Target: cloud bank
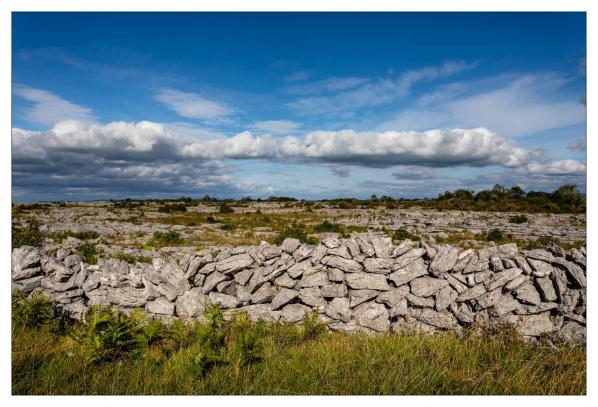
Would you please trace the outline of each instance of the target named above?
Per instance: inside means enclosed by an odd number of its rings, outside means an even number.
[[[145,121],[136,123],[116,122],[103,125],[64,120],[47,131],[32,131],[17,129],[12,130],[13,180],[16,189],[55,190],[71,188],[101,191],[137,191],[141,193],[186,193],[211,191],[220,194],[250,192],[266,186],[242,185],[232,175],[236,170],[234,160],[260,159],[275,162],[315,163],[332,169],[337,175],[346,177],[349,167],[389,168],[399,166],[417,166],[429,168],[478,167],[496,166],[531,175],[578,176],[585,174],[585,164],[573,160],[553,161],[540,150],[529,150],[484,128],[396,132],[357,132],[349,130],[335,132],[315,131],[300,137],[289,136],[278,138],[268,135],[255,135],[246,130],[231,137],[211,137],[203,140],[192,134],[185,134],[184,128]],[[412,168],[404,167],[392,174],[397,179],[422,179]],[[433,176],[436,171],[428,171],[427,175]]]

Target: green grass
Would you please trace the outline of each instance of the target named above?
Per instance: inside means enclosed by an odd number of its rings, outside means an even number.
[[[148,264],[152,262],[152,259],[149,257],[141,255],[137,255],[129,254],[118,252],[119,253],[114,253],[109,256],[113,258],[120,260],[125,261],[130,264],[141,263],[148,263]]]
[[[101,310],[86,324],[78,323],[59,331],[37,323],[28,324],[13,318],[12,341],[12,394],[414,394],[586,394],[586,355],[584,347],[560,344],[555,348],[527,344],[507,329],[486,332],[481,335],[469,331],[460,336],[450,333],[432,335],[420,334],[385,334],[381,335],[325,333],[315,316],[307,316],[301,326],[250,322],[243,314],[231,322],[225,322],[218,308],[211,308],[207,314],[208,323],[170,326],[154,321],[143,323],[138,318]]]

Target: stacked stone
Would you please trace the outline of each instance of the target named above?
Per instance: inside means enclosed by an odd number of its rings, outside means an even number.
[[[12,255],[12,286],[28,293],[39,288],[75,318],[79,318],[90,305],[113,305],[126,311],[141,308],[148,314],[167,320],[175,318],[190,320],[201,317],[208,302],[220,305],[229,317],[240,311],[246,311],[252,319],[276,322],[298,323],[314,309],[332,330],[349,331],[388,332],[455,330],[476,323],[511,323],[525,336],[530,338],[555,333],[567,340],[584,342],[586,330],[586,248],[566,251],[552,243],[543,250],[519,251],[515,244],[500,245],[477,251],[460,249],[449,245],[429,245],[422,241],[417,244],[406,240],[395,246],[386,236],[359,235],[349,239],[330,238],[317,245],[301,244],[297,239],[286,239],[281,246],[264,243],[258,246],[223,249],[217,255],[207,250],[182,255],[177,260],[155,258],[152,264],[130,264],[114,259],[100,259],[97,265],[88,265],[67,249],[59,249],[55,257],[48,257],[35,248],[27,246],[14,249]]]

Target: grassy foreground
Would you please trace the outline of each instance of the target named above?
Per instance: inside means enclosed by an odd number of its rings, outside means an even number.
[[[279,324],[251,323],[242,315],[231,322],[224,322],[219,310],[212,310],[207,323],[190,325],[131,322],[128,317],[104,310],[89,316],[93,323],[69,325],[24,317],[13,309],[12,352],[12,394],[312,394],[335,395],[378,394],[586,394],[586,355],[584,347],[559,345],[557,349],[526,344],[508,330],[487,333],[481,336],[469,333],[459,336],[450,333],[434,335],[416,334],[401,335],[393,334],[378,335],[326,333],[318,322],[309,316],[299,327]],[[133,327],[131,336],[122,333]]]

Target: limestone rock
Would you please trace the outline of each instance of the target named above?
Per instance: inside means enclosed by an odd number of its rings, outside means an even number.
[[[392,270],[395,271],[402,269],[419,259],[426,253],[426,249],[422,248],[415,248],[410,250],[396,259],[395,263]]]
[[[435,311],[432,309],[428,308],[419,310],[414,309],[410,313],[411,316],[424,323],[441,329],[453,329],[457,327],[458,323],[456,319],[450,312],[446,311],[441,312]]]
[[[364,262],[364,266],[367,272],[373,273],[388,274],[390,273],[394,262],[393,259],[387,258],[366,258]]]
[[[331,318],[348,322],[351,318],[352,313],[349,304],[349,299],[342,297],[343,298],[337,297],[332,300],[326,307],[325,314]]]
[[[291,323],[296,323],[302,321],[306,315],[307,315],[311,312],[310,308],[302,304],[287,304],[282,310],[280,317],[284,322]]]
[[[301,243],[298,239],[292,238],[286,238],[282,243],[282,250],[287,253],[292,254],[300,247]]]
[[[361,272],[359,273],[350,273],[345,275],[346,282],[349,287],[353,289],[370,289],[374,290],[385,291],[390,290],[390,286],[388,284],[384,275],[378,274],[372,274]]]
[[[449,285],[448,281],[441,279],[424,276],[415,279],[410,282],[411,292],[415,295],[419,297],[428,297],[433,295],[439,290]]]
[[[380,332],[386,332],[390,329],[390,324],[388,312],[384,305],[373,302],[366,302],[354,308],[353,311],[354,317],[358,325],[364,327]]]
[[[372,299],[376,297],[380,294],[380,291],[365,289],[367,290],[349,290],[349,294],[350,306],[352,308],[356,307],[356,306]]]
[[[402,268],[398,269],[389,276],[389,280],[390,280],[398,287],[408,283],[412,280],[428,273],[428,271],[423,259],[419,257]]]
[[[447,286],[440,289],[435,295],[435,307],[436,311],[442,311],[446,310],[449,305],[456,300],[458,296],[458,292],[453,289],[449,286]]]
[[[210,292],[208,296],[208,300],[214,304],[219,306],[223,309],[230,309],[235,308],[239,305],[239,301],[236,297],[226,294],[214,292]]]
[[[159,297],[153,301],[147,302],[145,305],[146,310],[154,314],[170,315],[174,315],[175,311],[175,304],[162,297]]]
[[[272,300],[271,305],[272,303],[272,310],[276,310],[299,298],[299,293],[295,290],[290,289],[286,288],[281,288],[280,290]]]
[[[439,276],[453,269],[458,259],[459,249],[456,247],[448,245],[443,245],[438,247],[438,250],[433,260],[430,265],[430,274],[438,277]]]
[[[184,293],[176,299],[175,304],[176,315],[184,319],[190,319],[198,317],[202,315],[204,311],[207,298],[201,291],[199,288],[192,288],[192,289]]]

